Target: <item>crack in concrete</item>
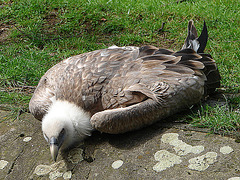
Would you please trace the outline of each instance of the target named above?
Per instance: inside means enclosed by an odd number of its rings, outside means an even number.
[[[86,176],[85,176],[87,180],[88,180],[91,172],[91,169],[89,169],[89,170]]]
[[[25,148],[23,148],[17,156],[12,163],[12,164],[8,171],[7,175],[9,175],[12,171],[16,163],[16,162],[21,155],[23,154]]]
[[[16,163],[16,162],[18,159],[24,152],[27,145],[28,144],[25,144],[20,152],[19,152],[17,156],[13,161],[8,171],[7,176],[12,172]],[[22,133],[19,133],[21,134],[14,139],[15,140],[16,140],[22,137],[21,136]],[[36,130],[32,135],[32,136],[36,134],[37,132]]]

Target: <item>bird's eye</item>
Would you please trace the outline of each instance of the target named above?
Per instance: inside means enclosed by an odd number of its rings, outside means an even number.
[[[65,134],[65,129],[63,128],[60,133],[60,137],[61,136]]]
[[[65,135],[65,129],[63,128],[60,133],[58,139],[63,139]]]
[[[62,142],[63,143],[65,135],[65,129],[63,128],[59,135],[58,140],[59,144],[60,142],[59,146],[61,146]]]

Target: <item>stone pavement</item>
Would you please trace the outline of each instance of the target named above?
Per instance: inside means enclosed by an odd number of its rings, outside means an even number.
[[[92,136],[85,140],[85,142],[67,152],[62,152],[58,157],[57,162],[53,162],[50,155],[49,148],[42,135],[41,128],[41,123],[33,118],[30,114],[25,113],[15,120],[8,119],[9,112],[5,111],[0,111],[0,121],[4,120],[0,125],[0,179],[14,180],[37,179],[96,179],[117,180],[140,179],[187,180],[195,179],[202,180],[216,179],[219,180],[235,180],[240,179],[240,144],[233,139],[228,137],[223,137],[194,130],[189,130],[188,125],[173,125],[169,124],[166,126],[161,122],[134,132],[117,135],[102,134],[98,132],[94,132]]]

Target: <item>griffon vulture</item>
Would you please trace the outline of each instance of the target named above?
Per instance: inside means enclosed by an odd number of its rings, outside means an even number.
[[[176,52],[166,49],[160,49],[156,47],[148,45],[141,47],[130,46],[124,47],[112,46],[106,49],[97,50],[68,58],[60,62],[48,70],[40,80],[38,85],[31,99],[29,106],[30,111],[35,118],[42,121],[42,129],[44,137],[50,145],[51,156],[56,161],[59,148],[65,149],[89,136],[94,129],[106,133],[116,134],[134,130],[144,127],[169,116],[193,105],[197,103],[205,96],[215,91],[220,85],[220,76],[215,62],[210,55],[203,52],[207,42],[208,35],[205,22],[200,36],[198,38],[197,31],[191,19],[188,25],[188,35],[183,46],[182,50]]]

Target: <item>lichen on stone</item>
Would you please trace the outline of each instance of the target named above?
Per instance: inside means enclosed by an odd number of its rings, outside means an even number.
[[[49,178],[52,179],[54,179],[56,177],[60,177],[63,175],[64,169],[66,172],[65,167],[66,169],[66,165],[64,161],[64,160],[57,162],[51,165],[42,165],[42,164],[37,166],[35,169],[33,174],[35,174],[39,176],[41,176],[49,174]],[[61,173],[61,176],[60,175]]]
[[[65,160],[61,160],[61,161],[55,163],[50,166],[52,171],[59,170],[59,169],[63,169],[66,165],[64,161]]]
[[[240,180],[240,177],[232,177],[227,180]]]
[[[7,166],[8,162],[9,161],[1,160],[0,161],[0,169],[3,169]]]
[[[193,170],[202,171],[206,170],[209,166],[211,164],[215,163],[217,160],[217,153],[215,152],[208,152],[204,155],[193,158],[189,160],[189,165],[188,167]]]
[[[229,146],[224,146],[220,148],[220,152],[223,154],[231,154],[229,153],[233,152],[233,149]]]
[[[63,176],[64,180],[71,179],[72,175],[72,172],[70,171],[68,171],[64,173]]]
[[[180,136],[176,133],[167,133],[163,135],[161,139],[162,142],[165,143],[169,143],[174,140],[178,139],[178,136]]]
[[[154,164],[153,170],[157,171],[158,172],[165,170],[170,167],[174,166],[176,164],[180,164],[182,161],[180,157],[176,155],[165,150],[160,150],[155,153],[154,157],[156,161],[160,161],[155,165]]]
[[[79,148],[75,148],[71,150],[68,154],[68,160],[74,164],[78,164],[80,162],[84,160],[82,153],[83,155],[83,149]]]
[[[25,142],[29,142],[32,138],[33,137],[26,137],[22,140]]]
[[[47,173],[51,172],[51,167],[47,165],[38,165],[35,169],[34,173],[38,175],[39,176],[49,174]]]
[[[54,171],[50,173],[49,174],[49,178],[50,180],[54,180],[60,177],[62,177],[63,173],[62,173],[58,171]]]
[[[116,160],[118,161],[114,161],[112,164],[112,168],[114,169],[117,169],[121,167],[123,165],[123,161],[121,160]]]
[[[174,146],[174,150],[175,150],[177,154],[182,156],[187,154],[190,153],[198,154],[204,151],[204,147],[202,146],[192,146],[186,143],[181,140],[178,139],[179,135],[176,133],[167,133],[163,135],[161,140],[163,143],[167,143],[173,146]]]

